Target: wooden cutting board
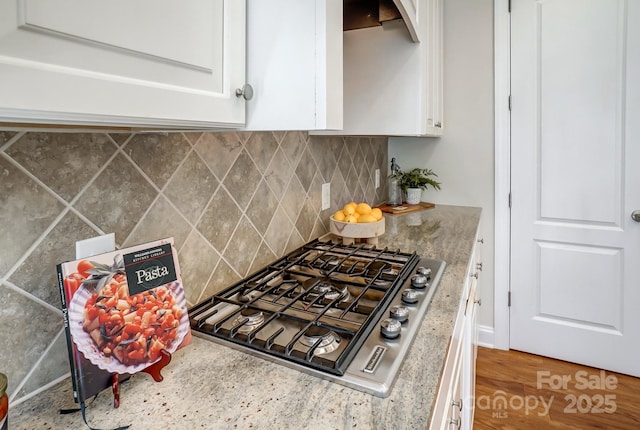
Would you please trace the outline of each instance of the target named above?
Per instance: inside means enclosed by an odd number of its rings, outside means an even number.
[[[400,206],[394,206],[384,205],[378,206],[381,211],[385,213],[395,214],[399,214],[406,213],[428,209],[434,208],[436,204],[427,202],[422,202],[418,204],[410,204],[404,203]]]

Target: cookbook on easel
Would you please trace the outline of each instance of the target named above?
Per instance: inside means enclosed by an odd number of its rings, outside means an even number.
[[[161,360],[163,355],[171,354],[192,341],[184,289],[173,238],[159,240],[57,265],[58,276],[71,370],[75,402],[80,403],[112,385],[114,377],[124,379],[135,373],[143,371]]]

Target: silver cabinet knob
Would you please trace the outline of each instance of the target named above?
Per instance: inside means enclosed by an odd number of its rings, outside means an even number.
[[[441,122],[437,121],[439,122],[437,122],[433,125],[437,128],[442,128],[442,126]]]
[[[253,98],[254,92],[253,88],[250,84],[246,84],[241,88],[237,88],[235,91],[235,95],[238,97],[242,97],[247,101],[251,100]]]
[[[463,408],[463,403],[462,398],[458,401],[452,400],[452,402],[451,402],[453,407],[457,407],[461,412]]]
[[[461,419],[459,418],[457,419],[450,419],[449,426],[454,425],[456,429],[460,429],[461,427]]]
[[[631,218],[636,222],[640,222],[640,210],[634,210],[631,214]]]
[[[474,300],[474,303],[479,305],[477,306],[481,306],[482,302],[481,304],[481,299]]]

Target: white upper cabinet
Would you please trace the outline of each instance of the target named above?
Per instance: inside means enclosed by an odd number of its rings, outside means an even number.
[[[247,130],[341,130],[343,117],[343,9],[341,0],[247,0],[247,80],[254,89],[254,97],[247,105]]]
[[[418,8],[418,0],[393,0],[404,21],[413,42],[420,42],[421,34],[420,35]]]
[[[187,2],[156,0],[89,2],[82,0],[5,0],[0,6],[0,122],[139,126],[144,127],[238,127],[245,123],[245,100],[234,93],[245,84],[245,2],[238,0],[191,0]]]
[[[442,0],[404,0],[406,10],[414,10],[418,43],[412,43],[416,38],[412,37],[410,29],[411,20],[406,19],[387,22],[382,26],[353,30],[344,32],[344,125],[339,134],[352,135],[427,136],[440,136],[443,130],[442,107]]]
[[[156,0],[89,2],[82,0],[6,0],[0,3],[0,123],[126,126],[147,129],[199,129],[232,128],[251,130],[307,130],[320,133],[364,135],[438,135],[442,132],[441,61],[441,0],[383,0],[373,14],[361,13],[358,18],[379,17],[374,27],[343,32],[343,0],[191,0],[187,2]],[[250,83],[254,95],[248,102],[235,92]]]

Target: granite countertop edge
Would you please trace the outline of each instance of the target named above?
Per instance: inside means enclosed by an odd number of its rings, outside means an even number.
[[[114,410],[111,393],[105,391],[93,401],[87,401],[86,414],[90,427],[111,428],[130,424],[130,430],[165,428],[243,429],[248,428],[366,429],[427,428],[438,386],[468,265],[480,221],[481,209],[473,207],[438,205],[433,209],[386,217],[386,233],[379,238],[379,246],[416,252],[423,257],[446,260],[447,266],[428,311],[404,362],[389,397],[379,398],[195,337],[192,344],[174,354],[173,360],[163,371],[164,380],[156,384],[147,373],[137,374],[121,385],[121,406]],[[67,378],[35,396],[10,408],[9,423],[11,429],[86,428],[80,413],[61,415],[59,409],[74,408],[71,379]]]

